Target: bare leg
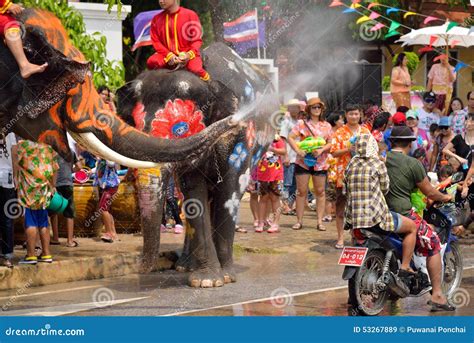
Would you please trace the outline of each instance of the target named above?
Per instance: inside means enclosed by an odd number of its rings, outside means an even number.
[[[35,227],[29,227],[25,229],[27,240],[27,255],[28,257],[32,257],[36,256],[35,251],[36,244],[37,238],[37,228]]]
[[[431,301],[440,304],[446,304],[447,300],[442,292],[441,285],[441,277],[442,269],[441,256],[439,253],[435,255],[427,258],[427,267],[431,282],[432,286],[432,294]]]
[[[267,220],[268,209],[269,195],[264,195],[260,197],[259,205],[258,207],[259,209],[258,214],[259,228],[263,228],[266,218]]]
[[[5,38],[6,43],[12,53],[12,54],[17,62],[20,69],[21,76],[26,79],[30,77],[31,75],[44,72],[48,65],[47,63],[41,65],[36,65],[29,62],[25,54],[23,49],[23,45],[21,37],[20,32],[16,31],[7,31]]]
[[[342,193],[342,189],[337,189],[337,192],[339,196],[337,197],[336,206],[336,216],[337,238],[337,244],[341,246],[344,244],[344,213],[346,204],[346,200],[344,196],[339,195],[339,193]]]
[[[49,228],[41,228],[39,229],[40,233],[40,237],[42,246],[42,256],[47,256],[51,255],[50,248],[50,233]]]
[[[401,269],[411,271],[410,264],[414,251],[416,243],[416,237],[417,229],[416,225],[413,221],[406,217],[402,217],[402,224],[400,229],[398,233],[404,234],[402,246],[403,253],[402,256],[402,260]]]
[[[272,193],[270,196],[270,199],[274,217],[273,222],[274,224],[279,225],[279,223],[281,208],[280,197]]]
[[[250,207],[254,220],[254,222],[258,220],[259,216],[258,211],[259,213],[259,207],[258,194],[253,194],[252,192],[250,195]]]
[[[56,214],[54,214],[50,216],[50,218],[52,227],[53,235],[52,241],[57,242],[59,242],[58,223],[58,215]]]
[[[69,245],[73,245],[74,243],[74,219],[70,218],[66,218],[67,232],[67,244]]]
[[[310,175],[308,174],[302,174],[296,176],[297,188],[296,202],[296,206],[297,222],[301,224],[302,224],[306,201],[307,197],[309,182]]]
[[[323,219],[325,214],[326,200],[325,190],[326,178],[325,176],[313,176],[312,179],[313,179],[313,183],[315,195],[317,202],[317,212],[318,226],[323,227]]]

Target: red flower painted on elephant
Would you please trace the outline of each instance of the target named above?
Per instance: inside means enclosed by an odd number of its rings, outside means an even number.
[[[203,115],[201,111],[196,109],[195,103],[190,100],[185,100],[177,99],[173,101],[169,100],[166,104],[165,108],[158,110],[155,114],[155,118],[151,124],[151,134],[156,137],[168,138],[172,139],[189,137],[201,131],[205,128],[203,121]]]
[[[255,125],[253,121],[250,121],[248,125],[246,133],[247,145],[249,149],[253,148],[255,141],[256,133],[255,129]]]
[[[138,130],[143,131],[145,126],[145,118],[147,113],[146,112],[143,103],[139,102],[135,105],[135,106],[133,110],[132,115],[134,119],[135,125]]]

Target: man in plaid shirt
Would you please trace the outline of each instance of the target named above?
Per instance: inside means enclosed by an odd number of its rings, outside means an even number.
[[[347,199],[344,222],[345,227],[356,229],[379,228],[385,231],[391,231],[404,235],[402,263],[399,275],[403,280],[407,280],[411,275],[410,264],[416,244],[416,226],[413,221],[389,210],[384,194],[388,193],[390,182],[386,166],[379,157],[379,150],[377,142],[371,134],[362,134],[357,140],[355,148],[356,155],[351,160],[345,172],[344,183],[344,189]]]

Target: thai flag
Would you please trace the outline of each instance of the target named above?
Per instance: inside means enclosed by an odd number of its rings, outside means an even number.
[[[224,40],[229,42],[236,43],[253,40],[257,40],[259,36],[258,17],[257,10],[253,10],[248,12],[239,18],[231,22],[224,23]]]
[[[156,10],[152,11],[142,12],[135,17],[134,22],[134,29],[135,43],[131,50],[134,51],[140,47],[152,45],[151,36],[151,23],[153,18],[158,14],[162,12],[162,10]]]

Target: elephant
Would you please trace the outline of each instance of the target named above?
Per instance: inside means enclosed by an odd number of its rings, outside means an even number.
[[[30,8],[23,11],[18,19],[21,24],[25,53],[31,62],[39,64],[48,63],[46,71],[26,79],[21,78],[17,65],[11,53],[4,43],[0,41],[0,122],[2,126],[1,134],[14,132],[23,138],[51,145],[64,159],[71,162],[72,156],[67,139],[66,131],[84,148],[102,158],[116,162],[122,165],[138,168],[155,168],[166,162],[175,162],[197,157],[215,144],[220,136],[238,125],[237,121],[228,118],[208,127],[197,135],[176,142],[151,136],[127,124],[114,113],[107,109],[94,87],[90,65],[79,50],[72,45],[64,28],[58,18],[48,11]]]
[[[139,189],[139,198],[142,226],[148,228],[148,236],[143,239],[154,256],[158,253],[163,194],[171,169],[177,177],[177,181],[184,196],[183,206],[186,217],[186,233],[183,251],[177,262],[177,270],[190,270],[188,281],[189,286],[206,288],[217,287],[236,281],[233,258],[234,235],[240,202],[249,181],[251,172],[274,138],[276,125],[281,115],[272,85],[264,74],[249,64],[223,43],[214,43],[203,51],[204,66],[211,76],[211,82],[204,82],[188,71],[146,70],[118,92],[119,113],[126,122],[151,135],[169,138],[174,143],[181,139],[230,116],[247,118],[242,126],[220,137],[217,143],[199,158],[169,165],[161,180],[150,176]],[[187,108],[187,123],[183,124],[173,114],[176,108]]]

